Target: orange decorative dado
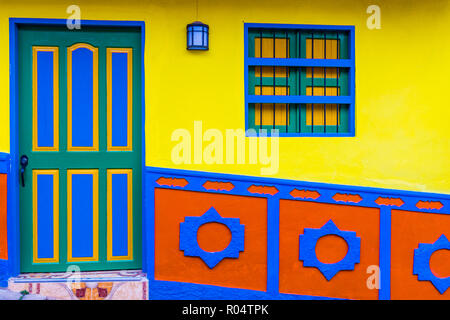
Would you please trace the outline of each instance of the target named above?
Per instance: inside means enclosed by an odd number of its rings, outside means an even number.
[[[208,181],[203,184],[203,187],[207,190],[226,191],[231,191],[234,187],[234,186],[232,183],[228,182],[226,182]]]
[[[314,199],[314,200],[320,197],[320,195],[317,191],[303,190],[293,189],[290,193],[291,196],[295,198],[310,199]]]
[[[252,185],[247,189],[250,193],[263,194],[276,195],[274,194],[278,193],[278,189],[276,187],[272,186],[264,186]]]
[[[383,197],[379,197],[374,201],[379,205],[391,206],[395,206],[399,207],[403,205],[404,203],[402,199],[398,198]]]
[[[333,197],[334,200],[338,202],[346,202],[359,203],[362,199],[360,195],[356,194],[346,194],[336,193]]]
[[[170,178],[162,177],[155,181],[157,183],[162,186],[179,187],[185,187],[188,183],[186,179],[180,178]]]
[[[443,204],[441,202],[437,201],[418,201],[416,205],[417,208],[422,209],[433,209],[440,210],[443,206]]]
[[[7,174],[0,174],[0,259],[8,260],[7,235]]]

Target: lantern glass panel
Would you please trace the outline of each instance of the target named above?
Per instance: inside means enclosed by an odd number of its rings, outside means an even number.
[[[203,28],[201,27],[194,27],[194,34],[193,45],[197,46],[201,46],[204,45],[203,40],[204,39]]]

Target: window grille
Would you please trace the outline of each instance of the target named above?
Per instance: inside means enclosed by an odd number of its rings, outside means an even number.
[[[246,48],[245,60],[246,80],[246,114],[247,128],[254,129],[259,133],[261,129],[278,129],[281,136],[354,136],[354,31],[353,27],[341,27],[251,24],[245,24]]]

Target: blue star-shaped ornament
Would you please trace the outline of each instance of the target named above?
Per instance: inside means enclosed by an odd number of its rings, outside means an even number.
[[[224,218],[212,207],[200,217],[185,217],[185,221],[180,224],[180,250],[184,251],[184,256],[197,257],[202,259],[208,267],[212,269],[221,261],[225,258],[238,258],[241,251],[244,251],[244,232],[245,226],[240,223],[240,218]],[[231,233],[231,240],[228,246],[224,250],[217,252],[207,252],[199,247],[197,239],[197,232],[201,225],[212,222],[221,223],[229,229]]]
[[[418,281],[430,281],[438,291],[442,294],[450,287],[450,277],[440,278],[434,275],[431,270],[429,264],[431,256],[434,252],[438,250],[445,249],[450,250],[450,242],[443,233],[433,244],[425,243],[419,243],[418,248],[414,250],[414,255],[413,274],[418,276]]]
[[[304,234],[300,235],[299,240],[299,245],[300,249],[299,256],[299,260],[303,262],[303,267],[316,267],[325,277],[329,281],[339,272],[343,270],[354,270],[355,263],[359,263],[360,259],[360,252],[361,238],[356,236],[356,232],[350,231],[343,231],[337,228],[333,221],[330,220],[324,225],[320,229],[304,228]],[[318,259],[316,255],[315,249],[318,240],[322,237],[329,235],[335,235],[340,237],[345,240],[348,246],[348,251],[345,257],[338,262],[330,264],[321,262]]]

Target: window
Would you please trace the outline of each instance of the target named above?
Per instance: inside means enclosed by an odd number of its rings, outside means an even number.
[[[255,129],[258,134],[261,129],[279,129],[279,136],[354,136],[354,27],[343,27],[259,24],[245,24],[246,120],[246,129]]]

